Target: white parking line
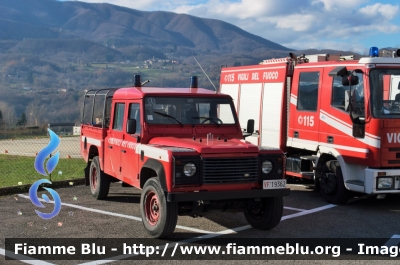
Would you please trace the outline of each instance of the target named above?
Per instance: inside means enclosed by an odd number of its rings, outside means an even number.
[[[285,205],[284,209],[297,211],[302,212],[302,211],[306,211],[308,210],[296,208],[290,207],[286,207]]]
[[[192,243],[198,241],[206,239],[213,238],[224,235],[235,233],[253,228],[249,225],[247,225],[231,229],[227,229],[222,231],[217,232],[213,232],[194,228],[182,226],[177,225],[176,228],[196,232],[203,233],[204,235],[199,236],[191,238],[177,242],[177,243],[182,244]],[[308,210],[289,207],[283,207],[287,209],[299,211],[300,212],[288,215],[282,217],[281,221],[290,219],[310,214],[332,208],[338,206],[333,204],[329,204],[324,206]],[[142,219],[138,217],[105,211],[67,203],[62,203],[62,205],[88,211],[109,215],[119,217],[130,219],[137,221],[141,221]],[[104,264],[132,257],[137,255],[131,254],[133,255],[122,255],[114,257],[112,259],[92,261],[84,263],[78,265],[97,265]],[[18,194],[18,196],[24,198],[29,199],[29,196]],[[172,244],[168,248],[172,247],[176,244]],[[37,264],[46,264],[44,263],[34,263]],[[53,200],[48,202],[53,203]],[[160,246],[161,249],[164,245]],[[45,201],[40,199],[38,200]]]
[[[18,254],[14,254],[13,252],[0,248],[0,255],[6,256],[25,263],[33,265],[55,265],[55,264],[47,262],[40,260],[36,260],[26,256]]]
[[[139,217],[138,217],[122,214],[106,211],[90,208],[78,205],[66,203],[62,202],[62,205],[87,211],[94,212],[107,215],[125,218],[141,222],[143,220]],[[189,227],[178,225],[177,224],[176,228],[193,232],[206,234],[213,233],[213,232],[205,230]],[[29,199],[29,196],[24,195],[22,194],[18,194],[18,196],[24,198]],[[38,199],[43,202],[45,201],[42,199]],[[49,203],[54,203],[54,202],[50,200]]]
[[[306,215],[310,214],[324,210],[332,208],[337,206],[338,205],[330,204],[328,205],[327,205],[320,207],[308,210],[305,210],[301,212],[288,215],[282,217],[281,221],[289,219]]]
[[[252,228],[249,224],[245,226],[239,227],[233,229],[229,229],[214,233],[211,233],[204,235],[188,239],[177,242],[175,243],[184,244],[191,243],[202,240],[207,239],[213,238],[224,235],[229,234],[235,233]],[[282,217],[281,221],[293,218],[302,216],[320,211],[321,211],[335,207],[336,205],[332,204],[320,207],[309,210],[305,210],[302,212],[284,216]],[[102,260],[92,261],[83,263],[77,265],[99,265],[108,263],[136,256],[138,256],[134,254],[129,255],[122,255],[113,257],[112,260]],[[167,248],[172,248],[176,244],[170,244]],[[162,245],[158,247],[161,249],[166,245]]]
[[[400,235],[393,235],[385,244],[384,246],[390,247],[391,246],[398,246],[398,245],[400,242]]]

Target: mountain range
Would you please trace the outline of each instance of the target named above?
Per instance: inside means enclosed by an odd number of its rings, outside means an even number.
[[[144,80],[151,80],[151,86],[162,87],[181,87],[189,85],[189,77],[196,74],[199,78],[199,86],[214,90],[214,85],[219,83],[221,65],[245,65],[256,64],[264,59],[285,57],[293,50],[245,31],[231,24],[218,20],[160,11],[146,12],[108,4],[88,3],[73,1],[39,0],[0,0],[0,111],[8,117],[7,126],[12,128],[23,114],[29,113],[27,125],[35,125],[57,122],[72,122],[79,121],[80,111],[84,90],[111,87],[132,86],[132,73],[140,74]],[[338,53],[334,51],[309,51],[295,51],[308,54],[319,53]],[[200,70],[193,57],[198,59],[207,75]]]
[[[247,32],[231,24],[215,19],[206,19],[188,15],[162,11],[146,12],[108,4],[95,4],[73,1],[60,2],[53,0],[1,0],[0,5],[0,23],[1,27],[0,34],[0,51],[46,52],[52,51],[56,54],[60,50],[75,51],[82,54],[86,52],[103,54],[108,52],[115,57],[122,54],[129,54],[138,49],[145,47],[153,52],[171,52],[190,55],[201,52],[208,52],[221,54],[243,52],[280,50],[285,51],[290,50],[283,46]]]

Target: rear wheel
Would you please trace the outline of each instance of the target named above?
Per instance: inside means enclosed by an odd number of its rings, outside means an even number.
[[[90,185],[92,196],[99,200],[104,199],[107,197],[109,191],[110,185],[110,180],[108,175],[106,174],[100,169],[99,158],[97,155],[96,157],[94,157],[90,165],[89,178]]]
[[[351,192],[345,188],[342,172],[340,165],[337,160],[327,161],[323,167],[321,172],[320,183],[320,189],[322,196],[327,202],[335,204],[344,204],[349,200],[351,196]]]
[[[154,177],[149,179],[148,179],[144,185],[141,197],[140,207],[142,219],[143,224],[145,228],[150,235],[155,238],[163,238],[167,237],[174,232],[177,223],[178,211],[177,204],[174,202],[167,202],[164,191],[162,189],[158,178]]]
[[[246,219],[250,225],[254,228],[264,230],[268,230],[273,228],[278,225],[281,219],[283,212],[283,197],[272,197],[270,198],[263,198],[260,204],[259,208],[250,210],[244,213]]]

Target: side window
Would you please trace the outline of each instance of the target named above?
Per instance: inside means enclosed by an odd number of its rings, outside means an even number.
[[[336,108],[338,108],[344,111],[348,111],[345,106],[346,92],[349,88],[342,85],[342,77],[340,76],[335,76],[333,79],[332,90],[332,94],[331,105]]]
[[[141,130],[141,124],[140,119],[141,121],[140,114],[140,104],[136,103],[133,103],[129,105],[129,114],[128,119],[135,119],[136,121],[136,134],[140,134]]]
[[[316,111],[318,103],[318,94],[319,80],[320,72],[305,72],[300,74],[300,79],[298,91],[298,95],[297,110],[312,111]]]
[[[108,97],[106,100],[105,118],[105,123],[104,127],[108,128],[110,124],[111,109],[112,103],[112,97]]]
[[[350,91],[350,87],[342,84],[342,77],[336,75],[333,79],[332,90],[332,94],[331,105],[334,107],[344,111],[349,112]],[[356,73],[359,79],[359,83],[353,86],[352,87],[352,93],[355,97],[356,108],[360,108],[359,109],[361,115],[363,113],[364,99],[364,95],[363,74],[361,73]]]
[[[115,130],[122,131],[123,127],[123,120],[124,116],[125,104],[123,103],[116,103],[115,108],[113,125],[113,129]]]

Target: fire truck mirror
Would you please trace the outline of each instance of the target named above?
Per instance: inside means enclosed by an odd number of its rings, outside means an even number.
[[[352,75],[352,74],[348,76],[343,76],[342,79],[342,85],[345,86],[349,86],[351,83],[351,86],[358,85],[359,81],[359,80],[358,76]]]
[[[348,76],[348,72],[347,68],[343,66],[338,66],[340,67],[337,67],[331,71],[329,72],[329,76],[341,76],[343,77]]]
[[[255,121],[253,119],[249,119],[247,123],[247,127],[246,131],[248,134],[252,134],[254,131],[254,125]]]
[[[134,119],[128,119],[127,121],[126,132],[129,134],[135,134],[136,132],[136,120]]]
[[[358,138],[364,138],[365,136],[365,123],[361,124],[360,122],[360,124],[354,123],[353,126],[353,131],[352,129],[353,135],[353,137]]]

